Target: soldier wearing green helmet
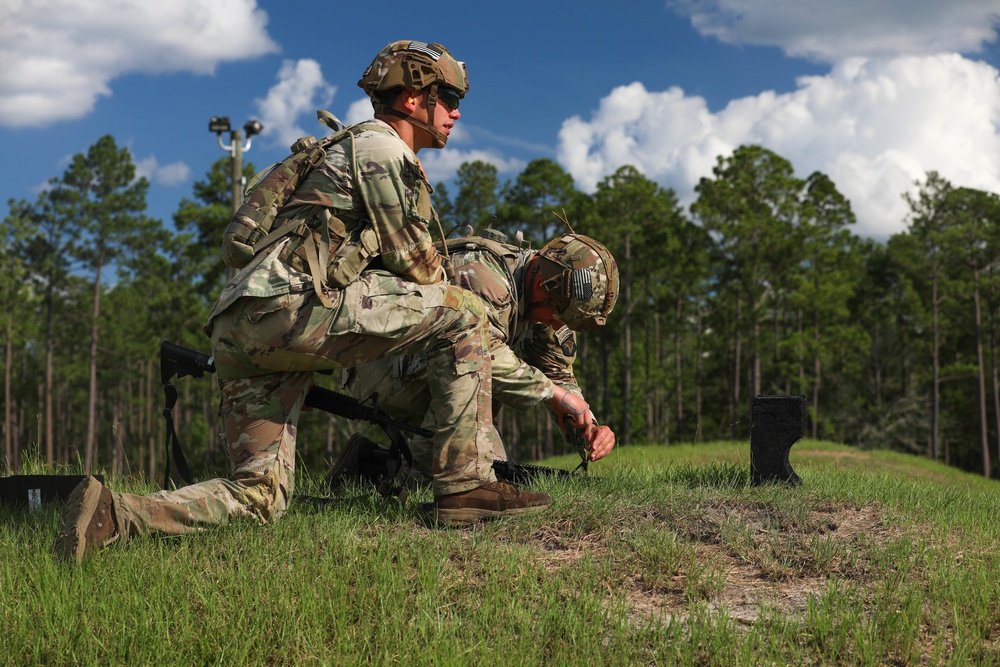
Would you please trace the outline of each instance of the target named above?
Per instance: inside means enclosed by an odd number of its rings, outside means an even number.
[[[576,356],[576,332],[604,325],[617,300],[619,280],[616,262],[608,250],[593,238],[574,233],[563,234],[537,250],[507,243],[504,235],[490,228],[481,234],[447,241],[447,251],[455,271],[453,282],[479,295],[484,300],[490,324],[490,348],[494,409],[504,406],[522,413],[542,402],[550,411],[568,441],[575,445],[586,462],[604,458],[614,447],[615,435],[608,426],[600,426],[588,407],[584,428],[570,427],[559,417],[557,389],[584,399],[572,369]],[[344,372],[344,389],[359,399],[377,398],[379,407],[400,420],[417,422],[427,410],[426,373],[429,365],[424,355],[410,355],[381,361]],[[348,479],[363,477],[373,482],[387,471],[388,450],[356,433],[330,473],[327,482],[334,488]],[[414,469],[406,471],[410,485],[428,482],[430,453],[419,440],[410,443]],[[498,433],[493,460],[507,460],[507,454]]]

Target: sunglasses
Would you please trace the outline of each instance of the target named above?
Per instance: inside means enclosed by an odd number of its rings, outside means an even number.
[[[439,87],[437,93],[438,101],[447,107],[451,112],[459,108],[461,98],[457,90],[449,88]]]

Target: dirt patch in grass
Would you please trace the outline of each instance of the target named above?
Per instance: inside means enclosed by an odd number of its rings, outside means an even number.
[[[792,617],[805,613],[809,597],[823,593],[831,577],[865,584],[871,579],[867,545],[882,544],[902,534],[903,529],[887,524],[883,509],[875,505],[838,507],[824,503],[810,508],[781,509],[768,504],[721,500],[688,507],[679,512],[676,508],[649,510],[621,518],[621,525],[581,532],[569,519],[539,528],[533,536],[542,563],[553,571],[570,566],[583,558],[610,559],[619,579],[607,582],[610,590],[623,591],[633,622],[640,626],[654,620],[688,617],[692,603],[705,604],[712,611],[727,614],[739,623],[754,624],[765,610]],[[618,537],[631,529],[647,535],[652,531],[672,531],[677,537],[671,557],[656,562],[656,545],[632,549]]]

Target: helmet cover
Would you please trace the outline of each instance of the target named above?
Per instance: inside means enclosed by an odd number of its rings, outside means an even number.
[[[619,279],[616,261],[604,245],[589,237],[574,233],[564,235],[547,243],[538,253],[542,289],[556,301],[556,314],[560,321],[572,330],[581,331],[604,325],[616,302],[619,290]]]
[[[378,97],[378,93],[396,88],[409,88],[420,91],[430,88],[435,84],[452,89],[463,99],[469,88],[466,64],[456,60],[442,44],[410,40],[399,40],[391,43],[383,48],[364,72],[358,84],[370,97],[377,113],[384,112],[384,106]]]

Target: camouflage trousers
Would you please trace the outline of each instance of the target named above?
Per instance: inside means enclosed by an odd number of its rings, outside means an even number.
[[[382,359],[359,367],[346,370],[343,377],[343,389],[350,395],[360,400],[367,400],[374,394],[378,394],[378,407],[398,420],[419,426],[431,402],[428,381],[429,364],[425,355],[414,354]],[[425,439],[411,438],[408,443],[414,466],[405,473],[412,483],[419,485],[431,483],[434,458],[432,444]],[[491,460],[506,461],[508,456],[504,443],[497,429],[491,424],[487,439]],[[493,387],[492,396],[497,398],[497,378],[492,378]],[[494,402],[493,408],[500,407]]]
[[[332,308],[325,308],[313,292],[241,298],[212,321],[212,346],[222,398],[222,418],[232,470],[228,479],[217,479],[147,496],[114,493],[113,501],[120,532],[126,537],[141,533],[183,534],[245,516],[264,523],[278,518],[287,507],[294,488],[295,439],[298,420],[315,371],[353,367],[388,356],[411,353],[427,354],[429,406],[420,424],[435,434],[431,441],[418,445],[431,453],[434,495],[462,492],[494,480],[491,411],[490,357],[487,353],[487,320],[481,300],[472,293],[450,285],[417,285],[383,271],[369,271],[339,292]]]

